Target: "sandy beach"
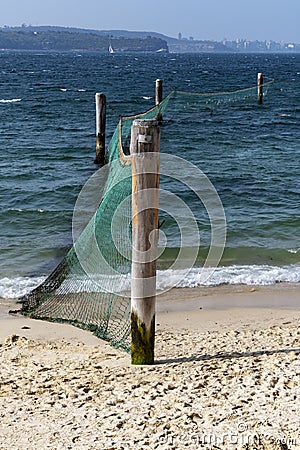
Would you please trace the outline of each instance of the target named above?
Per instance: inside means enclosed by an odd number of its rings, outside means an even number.
[[[223,287],[219,289],[175,289],[159,297],[157,307],[156,361],[154,366],[131,366],[129,354],[111,347],[91,334],[75,327],[8,315],[8,310],[15,307],[14,301],[0,300],[0,350],[1,354],[0,403],[0,449],[81,449],[224,449],[300,449],[300,329],[300,290],[298,285],[277,285],[270,287]]]

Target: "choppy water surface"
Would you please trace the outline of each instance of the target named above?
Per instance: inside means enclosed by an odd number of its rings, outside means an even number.
[[[300,282],[300,242],[299,172],[300,166],[300,55],[203,54],[195,55],[130,55],[105,55],[101,54],[0,52],[0,174],[1,178],[0,191],[1,225],[0,296],[15,296],[26,291],[46,276],[63,256],[72,243],[71,228],[72,215],[77,196],[86,180],[94,173],[95,121],[94,92],[105,92],[108,103],[108,140],[117,124],[119,116],[137,113],[150,108],[154,102],[154,83],[157,77],[164,79],[164,94],[175,88],[187,91],[215,92],[236,90],[255,85],[257,72],[264,72],[266,82],[274,78],[276,82],[269,89],[261,107],[252,99],[210,108],[196,107],[184,111],[176,105],[167,112],[161,135],[162,151],[183,157],[194,164],[206,174],[215,187],[224,206],[227,223],[227,240],[225,252],[219,268],[208,282],[215,285],[225,283],[267,284],[283,281]],[[201,237],[201,247],[196,266],[201,266],[210,242],[210,228],[207,213],[194,194],[180,184],[162,177],[162,186],[175,192],[190,206],[199,225]],[[165,215],[162,229],[168,237],[167,247],[161,263],[161,269],[167,269],[169,261],[177,254],[180,243],[178,228],[170,216]],[[180,284],[186,286],[194,286],[200,283],[198,268],[194,268]],[[172,278],[169,270],[165,270],[166,281]],[[188,244],[192,247],[194,242],[192,233]],[[164,286],[164,274],[160,281]]]

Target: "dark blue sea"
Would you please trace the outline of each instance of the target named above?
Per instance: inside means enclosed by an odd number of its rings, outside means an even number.
[[[300,54],[126,54],[22,52],[0,51],[0,198],[1,218],[0,241],[0,297],[15,297],[26,292],[50,274],[72,245],[72,214],[77,197],[85,183],[97,169],[93,161],[95,153],[95,92],[104,92],[107,97],[107,142],[111,137],[120,117],[142,112],[154,106],[155,79],[164,79],[164,96],[173,90],[208,93],[237,91],[256,85],[257,72],[262,72],[266,83],[275,81],[266,88],[262,105],[257,105],[256,95],[208,105],[194,101],[189,109],[183,100],[167,110],[161,130],[161,152],[181,157],[204,173],[215,188],[224,208],[226,219],[226,246],[220,263],[205,284],[271,284],[283,282],[300,283]],[[199,269],[210,246],[209,214],[193,193],[166,179],[162,179],[164,189],[174,190],[196,215],[202,241],[195,265],[181,282],[180,286],[191,287],[200,285]],[[178,228],[170,216],[165,215],[162,228],[168,240],[160,267],[163,280],[164,263],[174,256],[180,246]],[[191,231],[187,245],[194,246],[193,235]],[[167,269],[164,283],[171,279]]]

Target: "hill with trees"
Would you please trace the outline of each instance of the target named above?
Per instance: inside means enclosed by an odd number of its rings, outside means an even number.
[[[48,50],[65,51],[78,50],[108,52],[109,46],[111,46],[115,52],[145,52],[168,51],[168,46],[166,41],[158,37],[152,36],[138,37],[115,36],[108,34],[102,34],[91,31],[82,32],[66,29],[56,29],[44,27],[23,27],[18,28],[4,28],[0,29],[0,49],[31,50]]]

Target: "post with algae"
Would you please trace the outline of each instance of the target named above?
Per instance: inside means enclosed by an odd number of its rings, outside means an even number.
[[[155,319],[156,287],[156,267],[158,236],[159,179],[160,149],[160,131],[158,123],[154,118],[150,120],[135,120],[132,125],[130,150],[132,161],[132,272],[131,295],[131,363],[137,365],[154,363]]]
[[[105,162],[105,142],[106,120],[106,96],[102,93],[95,93],[96,109],[96,155],[94,163],[103,166]]]

